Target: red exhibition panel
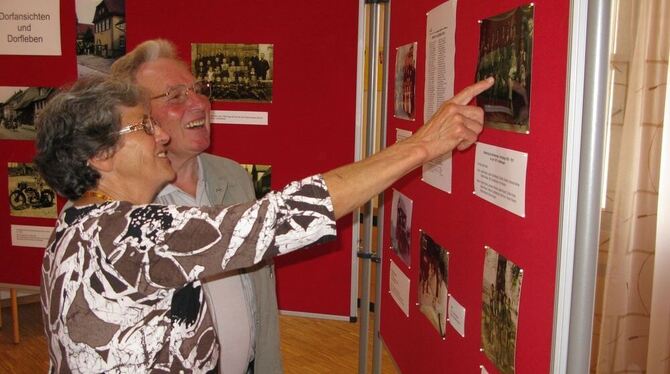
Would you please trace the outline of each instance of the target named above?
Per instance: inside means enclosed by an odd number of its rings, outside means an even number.
[[[546,373],[550,371],[552,326],[554,314],[554,293],[558,239],[568,41],[569,1],[538,0],[534,2],[534,39],[532,59],[532,102],[530,112],[530,135],[489,128],[485,128],[479,140],[483,143],[527,153],[525,218],[518,216],[473,195],[475,147],[463,152],[453,152],[452,193],[448,194],[421,181],[421,170],[417,170],[392,186],[413,201],[411,232],[411,269],[390,248],[391,191],[386,193],[385,206],[381,331],[384,340],[403,373],[427,373],[432,372],[475,373],[482,364],[490,374],[500,372],[481,351],[482,281],[485,246],[489,246],[523,269],[523,283],[521,288],[516,341],[515,373]],[[444,340],[417,306],[419,271],[419,230],[423,230],[449,252],[448,291],[465,309],[465,337],[461,337],[448,323]],[[393,77],[396,70],[393,52],[401,46],[418,41],[416,64],[416,122],[394,118],[394,86],[390,85],[388,95],[388,144],[395,142],[397,128],[416,131],[423,121],[426,33],[426,13],[444,2],[436,0],[392,1],[389,76]],[[475,81],[479,44],[479,21],[511,10],[530,2],[508,1],[458,0],[455,46],[455,93]],[[404,314],[389,292],[389,273],[391,260],[410,279],[409,318]]]
[[[9,196],[8,173],[7,164],[11,162],[30,163],[34,155],[34,146],[33,141],[0,139],[0,196],[4,196],[4,203],[0,205],[0,283],[9,283],[34,286],[39,285],[39,272],[43,255],[43,248],[12,247],[10,225],[21,225],[53,227],[55,219],[19,217],[10,216],[10,209],[7,198]],[[59,87],[74,80],[77,76],[75,50],[76,29],[74,0],[60,0],[61,42],[62,56],[34,56],[0,55],[0,86],[35,87]],[[59,198],[56,206],[60,208],[65,201]]]
[[[291,181],[353,161],[354,149],[358,2],[333,2],[321,7],[307,1],[285,3],[267,0],[247,2],[225,1],[203,1],[194,3],[174,0],[159,1],[126,1],[126,37],[128,50],[149,38],[167,38],[175,43],[185,61],[190,62],[191,43],[237,43],[274,45],[273,102],[266,103],[215,102],[212,109],[268,112],[269,126],[214,125],[210,152],[234,159],[241,163],[272,164],[272,187],[278,189]],[[338,221],[339,235],[338,241],[276,260],[280,309],[304,312],[349,316],[351,264],[351,218]],[[19,56],[0,56],[0,86],[60,86],[76,79],[75,24],[74,0],[61,0],[61,42],[64,55],[55,57]],[[6,203],[0,212],[3,223],[0,227],[0,282],[39,285],[39,270],[43,250],[34,248],[15,248],[11,246],[9,224],[53,226],[54,220],[11,217]],[[7,181],[7,162],[29,162],[34,154],[34,147],[31,141],[0,140],[5,150],[0,156],[0,179]],[[7,182],[1,182],[0,190],[8,197]]]
[[[281,2],[269,0],[243,2],[231,1],[207,1],[194,3],[175,0],[166,0],[159,2],[127,1],[128,49],[132,48],[143,40],[160,37],[174,41],[185,60],[189,61],[191,43],[258,43],[274,45],[273,103],[214,102],[213,109],[268,112],[270,126],[214,125],[210,152],[228,157],[241,163],[272,164],[272,187],[276,190],[291,181],[353,161],[354,147],[358,3],[353,1],[331,2],[323,5],[307,1]],[[338,241],[276,259],[279,308],[283,310],[349,316],[351,263],[351,218],[338,221]]]

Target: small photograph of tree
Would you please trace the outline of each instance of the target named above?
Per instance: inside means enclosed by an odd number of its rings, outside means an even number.
[[[523,270],[490,247],[486,247],[483,277],[482,301],[481,337],[484,353],[496,366],[501,373],[510,374],[515,373],[515,357],[521,286],[523,275]]]
[[[255,164],[242,164],[246,171],[250,174],[254,187],[256,199],[260,199],[271,190],[271,171],[272,169],[271,165]]]
[[[482,20],[480,26],[480,38],[479,53],[476,80],[480,80],[491,76],[495,78],[495,85],[479,95],[476,100],[478,106],[482,107],[485,113],[485,126],[521,133],[529,133],[530,128],[531,86],[531,73],[534,25],[534,8],[531,4],[519,7],[505,13]]]
[[[420,243],[420,264],[418,297],[419,307],[421,311],[428,319],[443,338],[446,334],[447,309],[448,289],[448,270],[449,254],[443,247],[433,240],[434,239],[430,236],[421,230]]]

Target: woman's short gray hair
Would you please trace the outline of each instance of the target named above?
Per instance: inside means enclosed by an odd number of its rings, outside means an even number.
[[[132,107],[142,103],[144,99],[138,88],[127,81],[101,78],[80,79],[72,87],[61,92],[49,101],[37,119],[36,154],[34,161],[39,172],[46,182],[61,195],[71,200],[76,200],[85,192],[97,186],[101,174],[88,165],[88,160],[94,156],[111,154],[115,150],[119,137],[118,131],[121,125],[120,106]]]

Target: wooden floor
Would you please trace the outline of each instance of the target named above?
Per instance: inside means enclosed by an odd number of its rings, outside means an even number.
[[[282,340],[281,344],[286,374],[358,373],[358,323],[288,316],[280,316]],[[48,357],[42,327],[39,303],[30,303],[19,306],[21,342],[17,345],[12,342],[11,316],[9,307],[2,307],[2,319],[3,325],[0,331],[0,374],[23,373],[46,373],[48,369]],[[385,348],[382,360],[382,373],[387,374],[399,373]],[[367,373],[371,372],[371,343],[370,343]]]

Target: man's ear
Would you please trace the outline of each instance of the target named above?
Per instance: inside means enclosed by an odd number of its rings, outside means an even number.
[[[100,172],[110,172],[113,168],[113,150],[107,150],[99,152],[93,156],[88,160],[87,165]]]

